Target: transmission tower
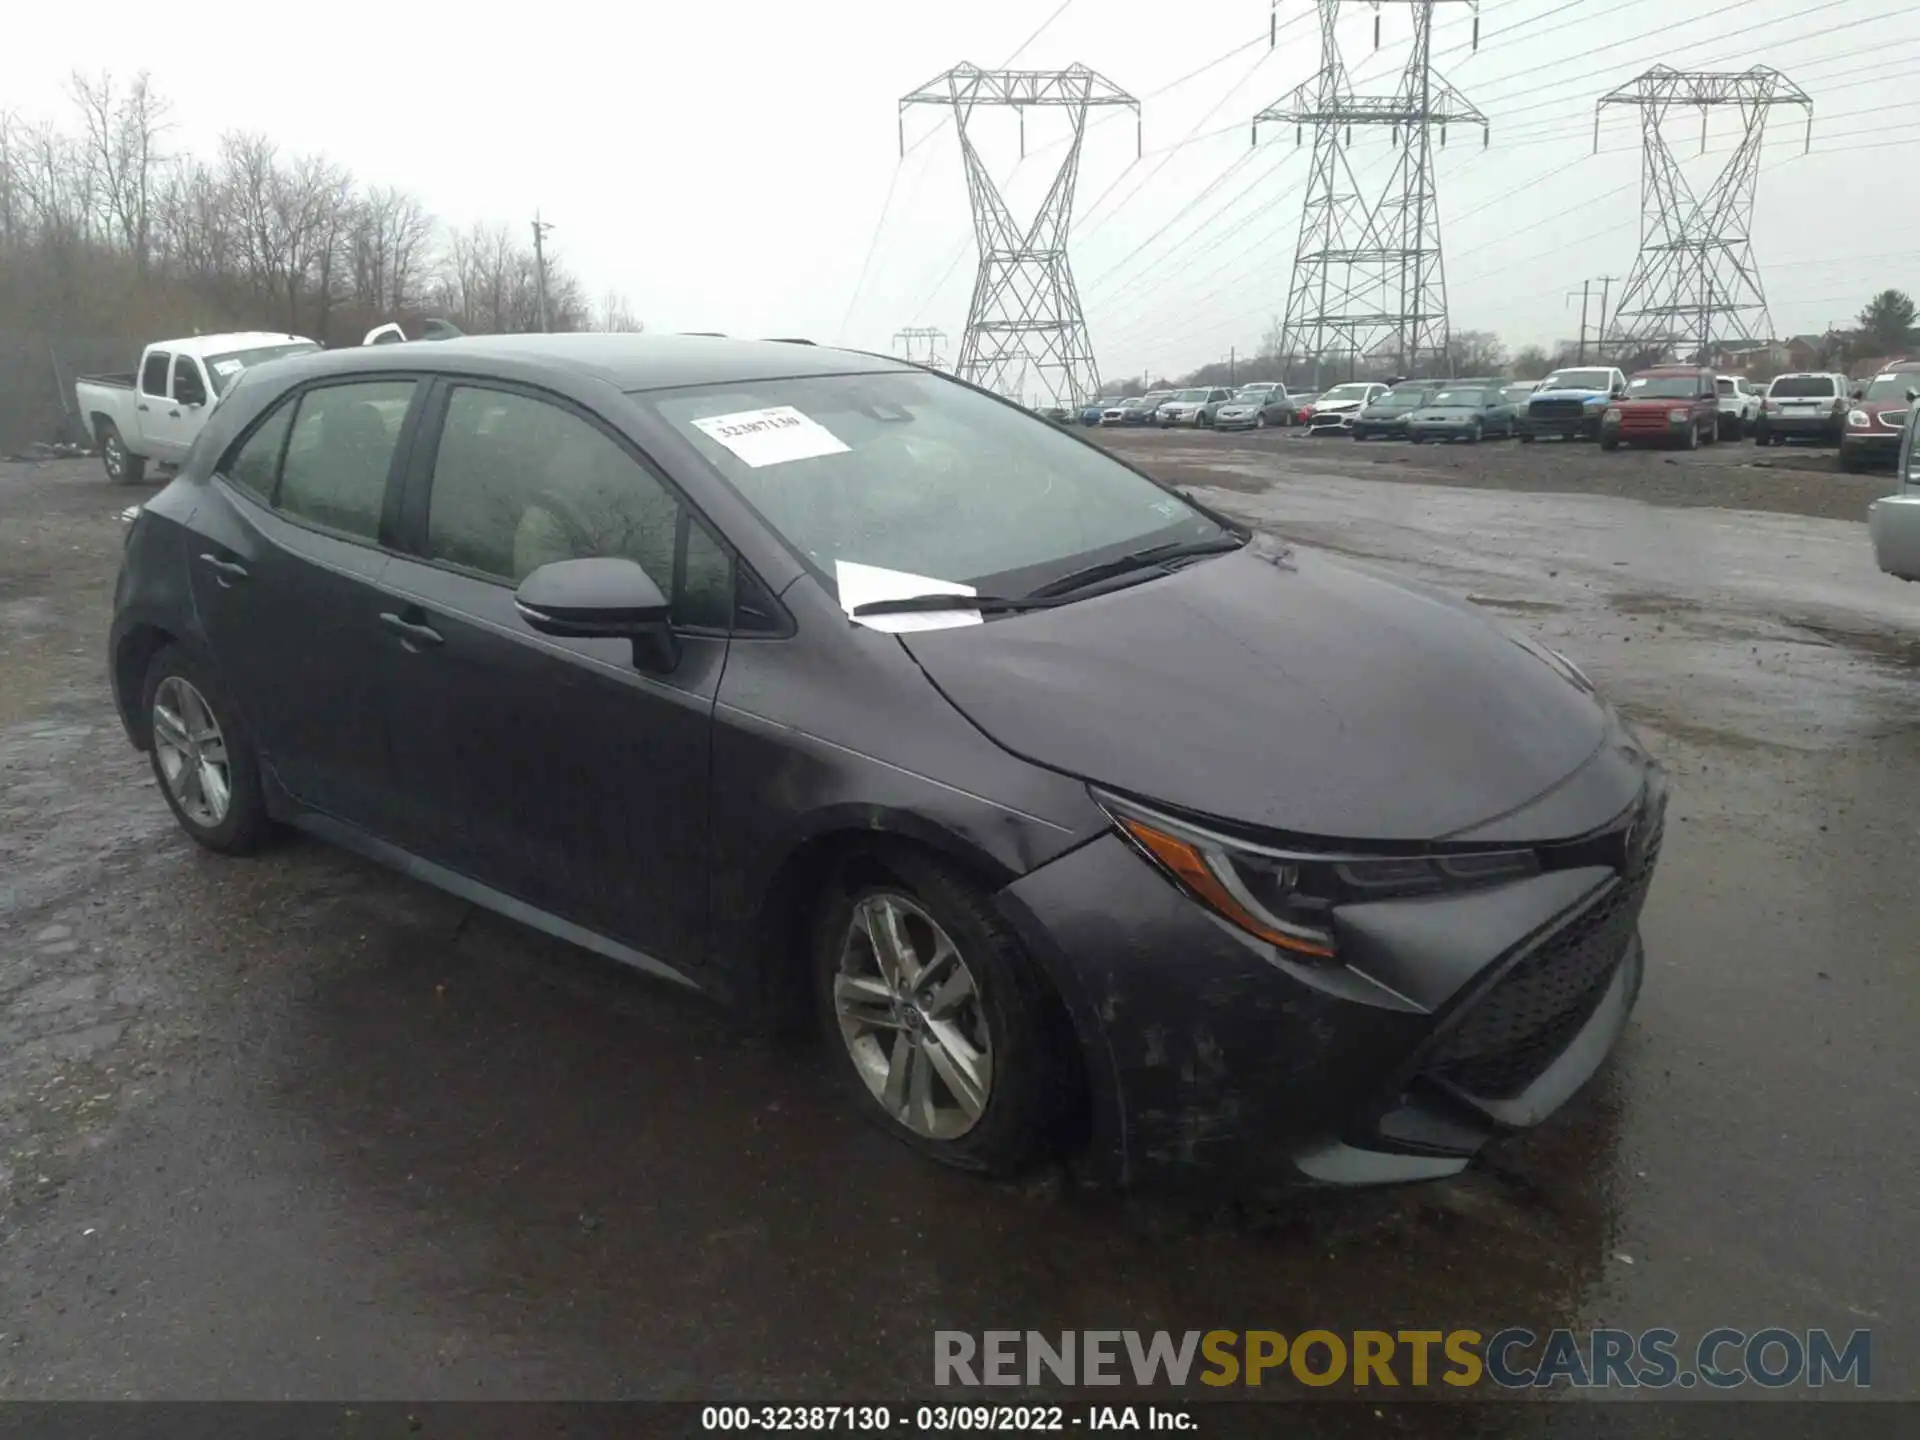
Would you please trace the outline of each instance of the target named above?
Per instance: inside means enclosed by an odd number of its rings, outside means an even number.
[[[1009,398],[1017,398],[1029,364],[1055,405],[1079,405],[1099,394],[1097,370],[1067,254],[1068,229],[1089,108],[1124,105],[1136,109],[1137,148],[1139,101],[1079,63],[1058,71],[984,70],[964,62],[901,99],[900,106],[935,104],[952,106],[966,173],[979,261],[956,373]],[[975,105],[1011,106],[1019,113],[1024,158],[1024,113],[1029,106],[1065,108],[1072,127],[1069,148],[1033,221],[1023,228],[1015,222],[973,143],[969,127]]]
[[[1487,143],[1487,116],[1432,70],[1431,41],[1436,4],[1467,3],[1474,11],[1473,48],[1479,41],[1478,0],[1384,0],[1411,6],[1414,45],[1395,92],[1382,96],[1358,95],[1353,91],[1335,31],[1344,0],[1317,0],[1322,64],[1315,75],[1254,118],[1254,142],[1261,122],[1291,122],[1298,143],[1312,125],[1314,150],[1281,338],[1285,364],[1355,373],[1361,362],[1391,359],[1399,372],[1412,374],[1445,368],[1449,335],[1433,155],[1433,131],[1444,146],[1448,124],[1478,124]],[[1359,186],[1348,155],[1355,127],[1389,127],[1401,153],[1384,190],[1372,199]],[[1382,0],[1372,0],[1378,46]]]
[[[944,369],[946,362],[941,352],[947,338],[946,333],[936,327],[920,327],[908,326],[893,335],[893,342],[903,357],[909,362]]]
[[[1600,119],[1607,106],[1630,105],[1640,109],[1642,130],[1642,216],[1640,248],[1602,349],[1616,355],[1697,345],[1702,364],[1715,341],[1769,339],[1773,328],[1751,247],[1750,232],[1767,113],[1777,105],[1798,105],[1806,108],[1808,149],[1811,141],[1812,100],[1776,70],[1757,66],[1745,72],[1680,72],[1661,64],[1600,99],[1596,108],[1595,146],[1598,150]],[[1701,150],[1705,149],[1708,114],[1714,108],[1737,106],[1744,125],[1742,138],[1706,193],[1696,200],[1668,143],[1664,121],[1674,105],[1698,107],[1701,113]]]

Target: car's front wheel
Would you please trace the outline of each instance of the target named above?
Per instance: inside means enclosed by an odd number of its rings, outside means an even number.
[[[838,1081],[865,1114],[899,1139],[946,1165],[995,1174],[1013,1174],[1038,1156],[1055,1136],[1063,1091],[1061,1058],[1048,1025],[1046,999],[1036,968],[982,891],[965,876],[933,858],[907,853],[860,857],[822,909],[814,943],[814,978],[818,1012]]]
[[[166,646],[150,662],[142,691],[144,714],[150,730],[150,758],[155,777],[178,822],[191,838],[212,850],[242,855],[256,849],[269,830],[256,753],[235,709],[208,667],[179,646]]]

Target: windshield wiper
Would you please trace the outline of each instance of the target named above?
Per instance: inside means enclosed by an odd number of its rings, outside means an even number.
[[[1244,547],[1249,536],[1229,534],[1206,540],[1168,542],[1138,550],[1073,571],[1041,585],[1030,592],[1028,599],[1041,599],[1066,595],[1106,579],[1137,570],[1158,568],[1174,560],[1234,551]]]
[[[850,614],[855,617],[895,613],[932,612],[969,609],[984,613],[1017,611],[1049,607],[1060,602],[1054,600],[945,593],[932,593],[913,596],[891,598],[864,603],[853,607]]]

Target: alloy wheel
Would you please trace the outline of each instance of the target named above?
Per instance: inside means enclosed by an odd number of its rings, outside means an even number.
[[[952,1141],[970,1131],[988,1107],[994,1077],[991,1037],[975,980],[952,937],[915,901],[899,892],[880,891],[867,894],[854,906],[833,980],[833,1005],[847,1053],[869,1091],[890,1116],[920,1137]]]
[[[119,480],[124,469],[124,451],[118,436],[109,434],[102,445],[104,467],[111,480]]]
[[[183,814],[201,828],[214,829],[225,819],[232,800],[232,771],[225,738],[207,701],[195,687],[179,675],[168,675],[155,690],[151,720],[154,741],[164,782]]]

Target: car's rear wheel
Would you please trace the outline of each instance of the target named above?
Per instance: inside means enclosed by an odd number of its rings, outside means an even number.
[[[271,827],[262,793],[257,756],[236,711],[208,667],[179,646],[167,646],[150,661],[143,688],[143,710],[151,734],[150,757],[153,771],[170,808],[187,834],[201,845],[223,853],[244,854],[256,849]]]
[[[944,863],[910,852],[857,859],[822,909],[813,947],[817,1009],[839,1083],[865,1115],[897,1138],[948,1166],[997,1174],[1012,1174],[1037,1157],[1054,1137],[1063,1092],[1061,1059],[1048,1023],[1045,993],[1034,965],[978,886]]]
[[[144,477],[146,461],[144,457],[134,455],[129,452],[117,427],[111,421],[102,423],[99,440],[103,467],[110,483],[115,485],[140,483]]]

